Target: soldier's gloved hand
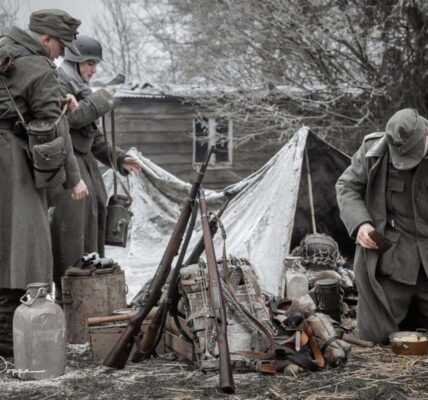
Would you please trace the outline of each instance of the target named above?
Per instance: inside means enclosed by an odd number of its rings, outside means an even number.
[[[360,245],[365,248],[372,249],[378,249],[378,247],[376,243],[369,237],[369,233],[374,230],[374,227],[369,223],[363,223],[359,228],[357,235],[356,243]]]
[[[66,103],[67,105],[67,112],[69,113],[73,113],[79,106],[79,104],[77,100],[74,95],[70,94],[68,94],[61,98],[61,104],[62,108]]]
[[[81,179],[77,185],[72,189],[72,193],[71,196],[73,200],[78,200],[82,199],[88,195],[89,195],[89,192],[85,183],[82,179]]]

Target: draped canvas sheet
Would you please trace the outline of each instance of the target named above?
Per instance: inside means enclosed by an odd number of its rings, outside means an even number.
[[[259,170],[245,179],[225,189],[233,197],[222,218],[227,234],[227,251],[229,255],[247,258],[254,266],[262,289],[274,295],[279,294],[284,257],[288,254],[292,232],[305,145],[308,134],[308,128],[301,128],[286,145]],[[154,274],[165,249],[191,186],[164,170],[136,151],[131,150],[132,154],[140,159],[143,165],[143,172],[127,180],[133,198],[132,211],[134,213],[127,248],[107,247],[106,253],[120,264],[125,271],[127,284],[129,289],[128,297],[129,301]],[[226,200],[225,192],[209,190],[205,191],[209,211],[217,211]],[[222,256],[222,237],[218,233],[214,239],[217,258]],[[188,251],[193,247],[201,235],[199,218]],[[112,172],[107,172],[104,176],[108,193],[112,192]]]

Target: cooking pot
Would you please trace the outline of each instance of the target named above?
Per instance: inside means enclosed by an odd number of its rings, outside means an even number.
[[[408,331],[396,332],[389,335],[390,342],[391,346],[391,350],[396,354],[401,355],[424,355],[428,353],[428,336],[426,330],[419,330],[414,332]],[[409,337],[423,338],[423,341],[408,341]]]

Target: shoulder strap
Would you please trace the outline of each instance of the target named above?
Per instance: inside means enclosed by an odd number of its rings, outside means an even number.
[[[3,77],[0,77],[4,86],[11,101],[18,115],[20,120],[24,127],[27,128],[27,125],[25,120],[16,103],[13,97],[10,92],[8,87]]]
[[[127,196],[129,200],[129,202],[128,206],[130,206],[132,202],[132,198],[130,192],[120,178],[118,172],[117,173],[116,163],[112,160],[116,158],[115,145],[115,143],[112,143],[112,155],[111,157],[110,152],[107,147],[107,153],[109,162],[111,166],[113,172],[114,184],[114,194],[116,197],[117,193],[117,180]],[[107,134],[106,129],[106,125],[105,116],[102,116],[102,128],[106,144],[108,144]],[[114,124],[113,122],[112,127],[114,130]],[[114,135],[114,133],[112,130],[112,134]]]

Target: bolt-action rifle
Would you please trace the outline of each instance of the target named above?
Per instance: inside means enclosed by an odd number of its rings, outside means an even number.
[[[144,358],[149,358],[154,352],[163,334],[166,320],[168,313],[174,318],[177,326],[181,332],[181,327],[177,317],[178,315],[177,306],[180,298],[179,289],[179,276],[181,268],[197,263],[205,248],[203,235],[201,236],[187,260],[183,263],[184,258],[194,227],[197,214],[197,208],[195,204],[191,220],[189,224],[183,244],[180,250],[180,254],[174,269],[172,270],[168,279],[169,283],[168,291],[166,296],[159,307],[148,328],[143,337],[140,347],[134,355],[132,361],[137,362]],[[209,222],[209,229],[212,238],[218,230],[218,222],[228,205],[230,200],[230,196],[228,196],[226,201],[218,212]]]
[[[228,343],[227,334],[227,317],[221,285],[212,238],[210,231],[204,192],[201,188],[199,194],[199,202],[206,257],[208,269],[209,285],[209,290],[211,305],[213,312],[217,335],[217,340],[219,355],[219,372],[221,389],[226,393],[234,393],[235,389],[234,384]]]
[[[136,339],[139,335],[143,322],[152,308],[157,304],[161,296],[161,290],[166,281],[170,271],[172,262],[174,258],[177,254],[185,231],[194,206],[195,200],[206,171],[210,158],[214,150],[214,146],[211,146],[201,167],[197,174],[189,195],[183,208],[159,265],[151,282],[146,296],[142,301],[142,305],[137,314],[130,319],[126,328],[107,356],[104,361],[104,365],[111,367],[120,369],[124,367],[128,359]]]

